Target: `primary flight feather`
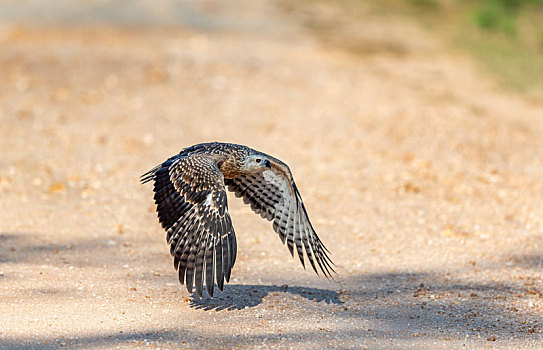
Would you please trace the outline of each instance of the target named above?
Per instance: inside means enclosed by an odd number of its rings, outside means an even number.
[[[316,274],[320,270],[327,277],[331,277],[333,263],[328,256],[328,252],[310,223],[307,213],[288,166],[276,158],[241,145],[214,142],[195,145],[184,149],[179,153],[142,175],[141,183],[154,181],[154,198],[160,223],[166,231],[171,254],[174,258],[174,267],[178,270],[179,280],[191,294],[194,287],[198,295],[202,297],[204,281],[208,292],[212,297],[215,280],[221,292],[225,281],[229,281],[237,250],[236,239],[227,204],[226,188],[249,204],[254,212],[273,223],[273,228],[293,256],[295,249],[304,268],[304,252]]]

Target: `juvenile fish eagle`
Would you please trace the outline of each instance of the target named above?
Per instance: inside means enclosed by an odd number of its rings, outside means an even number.
[[[236,257],[236,239],[227,204],[226,187],[250,206],[253,211],[273,223],[273,228],[294,257],[294,245],[301,263],[305,267],[303,249],[314,271],[318,274],[317,265],[326,277],[331,277],[333,263],[327,254],[327,250],[317,235],[310,222],[305,208],[288,166],[280,160],[242,145],[215,142],[194,145],[183,150],[141,176],[142,184],[154,180],[154,198],[160,223],[167,233],[167,238],[181,284],[185,284],[190,294],[195,286],[198,296],[202,297],[204,279],[209,295],[213,297],[214,279],[222,292],[225,278],[228,283]]]

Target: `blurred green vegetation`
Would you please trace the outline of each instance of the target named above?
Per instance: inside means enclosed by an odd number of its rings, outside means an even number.
[[[543,0],[457,0],[455,4],[449,1],[429,0],[404,0],[408,3],[415,6],[436,9],[444,7],[450,9],[455,7],[472,10],[473,18],[478,27],[482,29],[500,31],[506,34],[513,36],[517,34],[517,19],[522,10],[528,9],[532,10],[543,7]]]
[[[516,16],[520,5],[520,1],[502,0],[487,0],[474,13],[474,19],[478,26],[483,29],[500,30],[506,34],[513,35],[517,34],[516,21]]]
[[[477,58],[485,68],[494,73],[508,86],[536,97],[543,98],[543,0],[403,0],[386,0],[381,3],[392,10],[415,18],[431,28],[444,34],[454,45],[470,52]]]
[[[400,42],[388,41],[384,37],[369,41],[358,33],[357,28],[349,23],[363,23],[366,16],[380,16],[386,21],[395,16],[413,21],[439,36],[445,42],[456,48],[467,52],[476,58],[482,68],[488,72],[492,73],[503,86],[524,94],[539,101],[543,101],[543,0],[300,0],[306,26],[317,33],[322,39],[360,54],[383,52],[401,55],[407,52]],[[291,0],[283,0],[284,8],[289,11],[296,7]]]

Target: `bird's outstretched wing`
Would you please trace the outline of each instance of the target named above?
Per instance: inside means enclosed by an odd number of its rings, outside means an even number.
[[[319,238],[311,224],[306,210],[289,169],[287,165],[276,159],[272,158],[272,167],[256,174],[242,176],[232,179],[225,179],[225,183],[231,192],[232,190],[238,198],[242,196],[244,203],[251,205],[252,210],[266,219],[273,222],[273,229],[287,245],[291,254],[294,255],[294,245],[301,262],[305,269],[303,249],[305,248],[306,255],[314,270],[318,274],[316,263],[325,276],[331,278],[331,272],[335,272],[332,267],[333,263],[328,255],[328,251]]]
[[[195,154],[187,156],[179,155],[171,158],[143,175],[141,179],[142,183],[154,180],[154,197],[160,222],[166,231],[171,253],[174,257],[174,265],[178,272],[180,282],[185,284],[190,294],[195,286],[198,296],[202,297],[204,278],[209,295],[213,297],[214,279],[222,292],[224,279],[228,282],[236,257],[236,240],[227,206],[227,199],[223,176],[213,158],[205,154]]]

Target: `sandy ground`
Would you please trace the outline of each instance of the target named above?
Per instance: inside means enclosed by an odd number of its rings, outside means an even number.
[[[400,19],[367,14],[367,20],[358,24],[360,47],[369,49],[354,55],[318,41],[301,26],[297,13],[283,14],[278,6],[262,1],[189,3],[191,22],[175,17],[172,8],[152,5],[153,14],[143,26],[117,19],[101,24],[70,9],[60,19],[43,10],[8,1],[2,12],[0,37],[0,349],[37,348],[263,348],[474,349],[479,348],[542,349],[543,283],[541,272],[543,260],[542,106],[501,90],[475,69],[470,60],[444,48],[437,38]],[[266,223],[232,195],[229,200],[240,251],[231,282],[217,298],[198,300],[178,284],[165,239],[154,212],[151,186],[139,185],[138,176],[188,145],[213,140],[245,144],[282,159],[290,165],[317,232],[332,253],[339,274],[333,282],[303,270]],[[97,1],[103,13],[115,13],[105,5],[116,1]]]

